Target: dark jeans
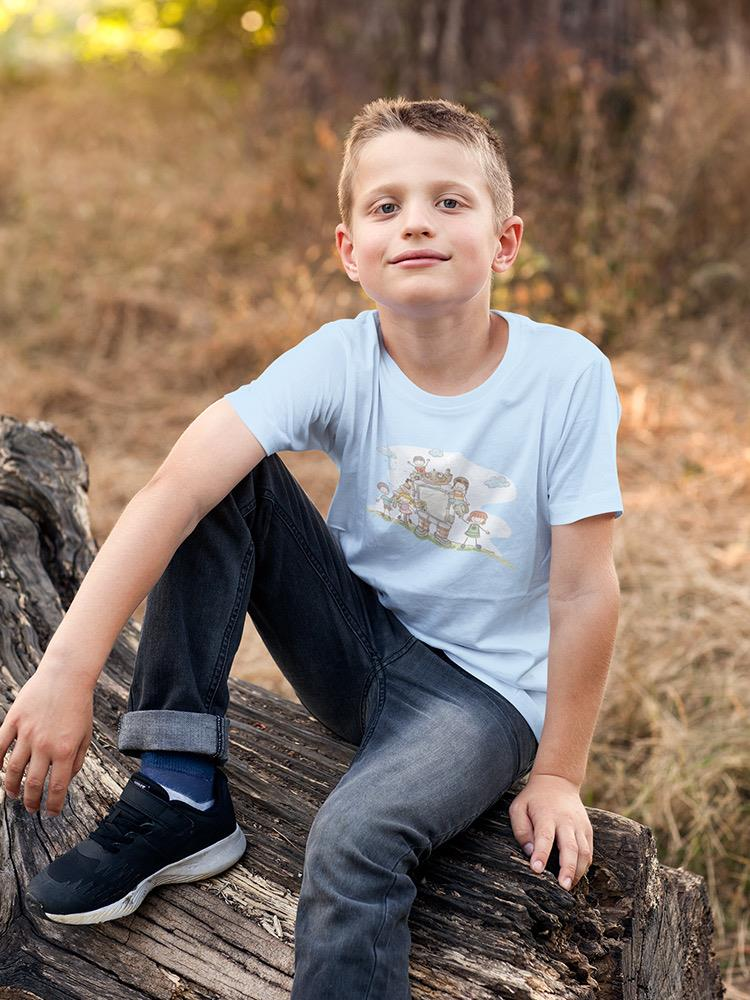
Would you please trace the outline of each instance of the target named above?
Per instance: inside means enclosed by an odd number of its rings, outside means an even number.
[[[181,544],[148,597],[127,712],[120,720],[117,748],[135,757],[147,749],[181,750],[209,754],[220,764],[228,760],[228,674],[242,635],[244,612],[249,613],[264,643],[307,710],[336,735],[358,747],[348,769],[319,810],[309,832],[296,920],[293,1000],[409,1000],[409,914],[417,889],[410,873],[437,846],[471,824],[532,766],[538,742],[518,710],[497,692],[412,635],[379,600],[375,589],[351,572],[335,535],[277,454],[265,458],[212,509]]]

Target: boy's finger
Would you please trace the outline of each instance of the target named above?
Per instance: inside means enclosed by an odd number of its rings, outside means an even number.
[[[10,745],[16,737],[15,725],[11,724],[6,715],[6,718],[0,727],[0,770],[4,769],[4,759]]]
[[[589,851],[593,858],[594,843],[593,830],[589,823],[589,825],[585,834],[586,843],[587,843]]]
[[[68,786],[72,776],[72,763],[70,759],[53,761],[48,783],[47,797],[45,807],[47,815],[59,815],[64,805]]]
[[[554,841],[555,831],[555,826],[548,821],[539,825],[535,832],[534,849],[531,859],[531,868],[538,873],[542,871],[546,865]]]
[[[49,758],[40,754],[38,750],[33,753],[27,772],[24,787],[24,803],[26,810],[32,813],[38,811],[50,763]]]
[[[578,842],[578,860],[576,872],[575,883],[579,882],[581,877],[586,874],[592,859],[591,853],[589,847],[585,834],[576,831],[576,835]]]
[[[88,738],[82,741],[80,745],[73,763],[71,774],[71,777],[79,772],[85,759],[89,744]]]
[[[14,798],[18,798],[23,774],[31,754],[30,745],[16,738],[15,746],[7,762],[5,783],[6,793]]]
[[[533,849],[534,833],[533,826],[525,808],[521,807],[515,811],[509,810],[509,816],[513,833],[515,838],[527,854],[530,854]],[[532,850],[526,850],[530,844]]]
[[[567,890],[571,889],[577,873],[579,849],[574,827],[566,826],[558,829],[557,835],[559,854],[559,871],[558,880],[560,885]]]

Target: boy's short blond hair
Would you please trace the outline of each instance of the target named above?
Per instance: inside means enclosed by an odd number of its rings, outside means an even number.
[[[503,222],[513,214],[513,191],[503,141],[486,118],[460,104],[444,99],[411,100],[399,96],[394,98],[378,98],[366,104],[354,118],[345,141],[342,167],[338,183],[338,204],[342,222],[351,231],[354,176],[357,168],[362,147],[377,136],[388,132],[406,128],[418,133],[456,140],[475,153],[484,174],[493,202],[495,231],[499,233]]]

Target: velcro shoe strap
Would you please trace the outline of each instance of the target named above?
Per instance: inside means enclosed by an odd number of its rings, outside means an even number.
[[[188,816],[177,811],[166,808],[168,803],[141,789],[136,784],[132,783],[124,789],[121,797],[122,801],[130,804],[159,824],[176,834],[187,832],[193,826],[192,822]]]
[[[164,810],[158,818],[158,822],[178,837],[191,831],[194,824],[189,816],[176,810]]]

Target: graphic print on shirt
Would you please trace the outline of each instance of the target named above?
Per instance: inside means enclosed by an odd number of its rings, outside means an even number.
[[[475,463],[458,452],[447,453],[435,448],[429,449],[412,445],[386,445],[378,447],[378,452],[386,457],[388,465],[387,480],[377,482],[378,498],[367,510],[396,527],[409,530],[417,538],[447,549],[471,551],[496,559],[511,570],[516,568],[502,553],[503,540],[512,536],[512,528],[496,511],[497,506],[516,500],[516,487],[506,475]]]

